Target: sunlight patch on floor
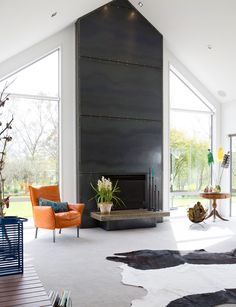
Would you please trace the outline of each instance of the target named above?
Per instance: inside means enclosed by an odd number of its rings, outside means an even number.
[[[214,222],[210,220],[200,224],[193,224],[189,222],[187,218],[172,218],[171,221],[171,226],[177,245],[178,249],[187,250],[206,248],[207,249],[209,247],[230,239],[235,236],[236,232],[235,226],[232,224],[235,224],[235,221],[231,221],[227,222],[218,220]]]

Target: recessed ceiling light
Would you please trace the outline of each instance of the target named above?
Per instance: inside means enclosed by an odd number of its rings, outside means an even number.
[[[131,11],[128,18],[130,20],[134,20],[136,16],[137,16],[135,11]]]
[[[51,16],[52,18],[56,16],[57,14],[57,12],[55,12],[51,14]]]
[[[143,7],[143,3],[142,2],[138,2],[138,5],[141,7]]]
[[[226,97],[226,92],[222,90],[220,90],[217,92],[220,97]]]

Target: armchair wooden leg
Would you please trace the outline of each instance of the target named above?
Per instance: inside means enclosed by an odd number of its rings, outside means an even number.
[[[80,227],[78,225],[77,227],[77,239],[79,236],[79,231]]]
[[[53,241],[55,244],[55,228],[53,231]]]
[[[38,227],[36,227],[35,230],[35,239],[37,239],[38,229]]]
[[[59,229],[59,234],[61,234],[62,229]]]

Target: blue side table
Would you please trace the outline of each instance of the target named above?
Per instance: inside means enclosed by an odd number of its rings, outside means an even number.
[[[5,217],[1,217],[0,220],[0,276],[18,274],[22,274],[24,269],[23,254],[23,222],[27,221],[27,219],[14,216],[9,216]]]

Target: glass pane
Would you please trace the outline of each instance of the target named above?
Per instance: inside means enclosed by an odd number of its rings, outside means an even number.
[[[34,95],[38,96],[57,97],[59,96],[58,81],[58,67],[59,51],[56,51],[41,59],[29,66],[23,69],[9,78],[4,80],[0,84],[0,90],[1,92],[6,82],[12,83],[7,90],[8,93],[15,94]]]
[[[171,121],[170,146],[171,146],[171,191],[199,191],[209,184],[210,172],[207,162],[207,152],[208,148],[211,148],[211,116],[207,114],[195,113],[194,112],[190,113],[175,111],[172,110],[170,115]]]
[[[211,170],[208,165],[207,158],[208,148],[211,148],[211,136],[212,110],[174,73],[170,70],[170,104],[171,108],[170,113],[170,165],[171,169],[170,180],[170,208],[174,209],[178,208],[177,212],[171,215],[175,216],[182,215],[186,216],[186,209],[193,206],[199,200],[206,208],[210,202],[200,199],[199,192],[203,190],[205,186],[210,184],[211,178]]]
[[[202,113],[188,112],[179,111],[171,110],[170,115],[170,123],[171,129],[174,129],[182,132],[185,134],[187,138],[195,138],[193,139],[200,140],[210,142],[211,136],[211,115]]]
[[[6,162],[4,170],[5,186],[5,194],[11,195],[11,201],[10,208],[6,214],[15,215],[21,212],[21,216],[27,216],[31,215],[31,207],[29,203],[28,192],[28,184],[45,185],[58,183],[58,102],[54,101],[35,100],[15,98],[11,97],[5,108],[4,113],[7,113],[9,119],[13,114],[14,118],[11,132],[12,140],[8,145],[6,158]]]
[[[186,216],[187,216],[187,209],[190,208],[194,207],[194,205],[198,202],[200,202],[206,210],[207,208],[209,213],[209,211],[210,206],[209,205],[209,201],[206,199],[201,198],[197,195],[180,195],[176,196],[172,195],[170,198],[170,205],[171,213],[171,217]],[[174,210],[174,209],[178,208],[178,210]]]
[[[195,94],[187,87],[183,81],[181,81],[170,69],[170,102],[171,108],[174,108],[188,110],[202,111],[211,112],[211,110],[201,101],[199,97]]]

